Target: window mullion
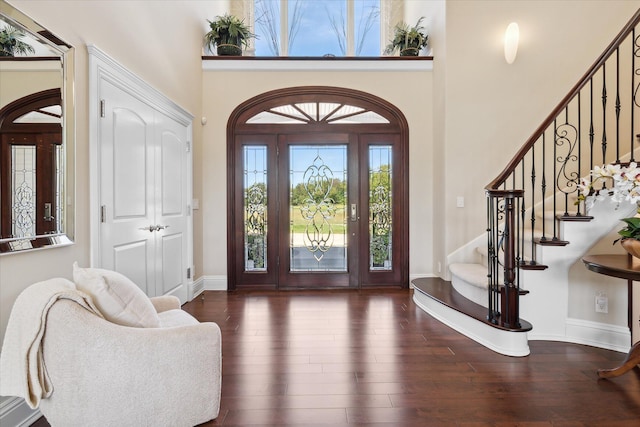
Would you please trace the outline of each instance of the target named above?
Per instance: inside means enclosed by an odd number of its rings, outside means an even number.
[[[289,28],[288,17],[289,13],[288,4],[288,0],[280,0],[280,37],[281,41],[280,46],[280,56],[288,56],[289,52],[288,50],[289,42]]]
[[[355,56],[355,9],[354,0],[346,0],[347,18],[346,22],[347,28],[347,35],[346,56]]]

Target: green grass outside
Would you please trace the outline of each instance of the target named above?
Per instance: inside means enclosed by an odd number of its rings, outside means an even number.
[[[328,221],[331,226],[332,231],[337,234],[341,234],[346,232],[346,220],[345,216],[346,214],[344,205],[336,205],[336,215]],[[300,206],[292,206],[291,211],[291,220],[293,223],[291,229],[292,233],[304,233],[307,226],[307,220],[302,217]],[[317,219],[320,221],[321,217],[318,215]]]

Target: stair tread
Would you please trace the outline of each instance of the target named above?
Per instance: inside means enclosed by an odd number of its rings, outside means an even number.
[[[488,272],[487,267],[481,264],[473,263],[454,263],[449,266],[450,272],[454,275],[475,286],[486,289],[488,288],[488,277],[487,279]]]
[[[420,278],[412,280],[412,284],[416,290],[445,305],[457,311],[495,328],[505,330],[523,332],[532,330],[532,324],[520,318],[521,328],[509,328],[491,323],[487,319],[488,312],[487,308],[473,302],[464,297],[454,289],[450,282],[445,281],[440,278]]]
[[[483,261],[487,259],[488,259],[488,250],[487,246],[481,245],[483,246],[477,246],[475,250],[482,258],[483,256]],[[502,256],[504,255],[502,251],[499,254],[499,258],[500,262],[502,262],[504,257]],[[526,262],[530,261],[530,258],[526,256],[523,256],[523,260],[528,261]]]

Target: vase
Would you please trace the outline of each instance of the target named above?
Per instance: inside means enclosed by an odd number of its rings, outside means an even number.
[[[414,48],[408,47],[410,48],[406,48],[400,51],[400,56],[418,56],[419,54],[419,50],[418,48]]]
[[[242,50],[239,46],[231,44],[219,44],[221,45],[217,45],[217,54],[220,56],[242,56]]]
[[[640,240],[628,238],[629,239],[624,239],[620,241],[622,247],[631,255],[636,258],[640,258]]]

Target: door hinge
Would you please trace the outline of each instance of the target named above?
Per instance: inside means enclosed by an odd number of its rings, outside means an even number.
[[[101,100],[100,101],[100,117],[103,118],[106,116],[106,103],[104,99],[103,99]]]
[[[187,279],[190,279],[191,277],[191,268],[189,268],[191,267],[187,268]]]
[[[192,206],[188,204],[187,207],[187,216],[191,216],[192,214]]]
[[[101,223],[105,223],[106,221],[106,206],[104,205],[102,205],[100,209],[100,221]]]
[[[186,141],[186,152],[191,152],[191,143],[190,141]]]

